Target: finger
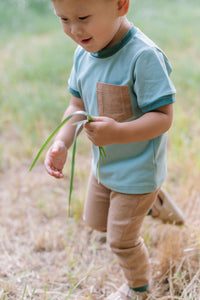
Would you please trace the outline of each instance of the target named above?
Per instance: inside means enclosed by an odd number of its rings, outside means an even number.
[[[83,124],[83,127],[84,129],[88,129],[90,126],[90,122],[87,122]]]
[[[87,135],[88,134],[89,135],[93,133],[94,129],[93,130],[92,126],[88,126],[84,127],[84,129]]]
[[[56,178],[59,179],[63,178],[64,176],[62,172],[56,171],[52,171],[52,174],[51,175]]]
[[[49,174],[54,177],[57,178],[63,178],[64,176],[62,172],[53,168],[48,165],[45,165],[46,169],[46,170],[48,173]]]
[[[64,176],[62,172],[62,170],[57,169],[53,164],[51,160],[50,160],[48,156],[45,160],[44,164],[45,166],[46,171],[52,176],[56,177],[57,178],[63,178]]]

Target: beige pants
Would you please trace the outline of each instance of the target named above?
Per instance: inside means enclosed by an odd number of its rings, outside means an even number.
[[[113,252],[117,255],[119,263],[124,273],[128,285],[133,288],[144,286],[149,283],[150,275],[150,270],[148,254],[146,247],[140,235],[140,232],[143,220],[152,206],[158,192],[158,190],[154,192],[146,194],[123,194],[110,190],[99,183],[93,175],[91,175],[89,181],[84,210],[84,219],[87,225],[99,231],[107,231],[107,240]]]

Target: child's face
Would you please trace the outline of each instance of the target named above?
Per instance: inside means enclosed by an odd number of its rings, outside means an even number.
[[[63,29],[66,34],[78,44],[82,46],[86,51],[91,52],[96,52],[104,48],[110,47],[115,44],[119,42],[122,37],[123,29],[125,21],[122,15],[118,4],[118,0],[54,0],[53,2],[55,10],[56,15],[60,18]]]

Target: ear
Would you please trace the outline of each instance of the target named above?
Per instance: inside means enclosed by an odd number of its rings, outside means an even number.
[[[118,0],[118,12],[119,16],[123,16],[126,15],[129,9],[129,2],[130,4],[129,0]]]

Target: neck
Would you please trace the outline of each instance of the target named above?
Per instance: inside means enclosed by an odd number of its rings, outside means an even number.
[[[123,16],[120,21],[120,23],[117,31],[114,38],[105,48],[109,48],[118,43],[126,34],[129,30],[131,26],[130,22],[128,20],[125,16]]]

